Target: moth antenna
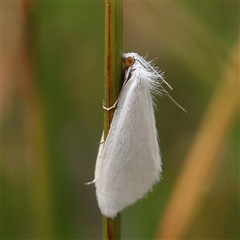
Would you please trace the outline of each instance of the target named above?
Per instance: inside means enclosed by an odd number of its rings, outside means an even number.
[[[160,86],[161,90],[159,90],[163,93],[165,93],[165,95],[166,95],[180,108],[185,112],[187,113],[187,111],[179,104],[178,104],[168,92],[169,91],[165,91],[167,90],[162,86]]]
[[[173,99],[169,93],[167,93],[167,95],[176,105],[186,113],[188,112],[179,104]]]
[[[137,54],[138,58],[137,60],[144,66],[145,63],[153,72],[157,74],[162,81],[172,90],[173,90],[173,89],[170,84],[166,81],[165,80],[161,74],[159,74],[159,72],[150,64],[153,60],[148,62],[148,60],[147,62],[144,58],[140,58],[142,57],[138,55]],[[141,62],[143,59],[144,63]]]
[[[158,71],[157,71],[149,64],[150,67],[160,78],[172,91],[173,89],[170,84],[166,81],[165,80],[163,77],[162,75],[161,77],[161,73],[160,75]]]

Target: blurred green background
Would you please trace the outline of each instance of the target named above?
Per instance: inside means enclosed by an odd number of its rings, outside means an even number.
[[[97,205],[94,186],[84,186],[84,183],[93,180],[96,155],[103,126],[103,113],[102,104],[104,85],[104,1],[91,1],[17,2],[5,1],[1,3],[2,69],[2,147],[1,182],[2,210],[1,215],[2,239],[101,239],[102,217]],[[229,1],[193,2],[170,2],[124,1],[123,32],[123,52],[136,52],[141,55],[149,54],[149,59],[157,58],[155,62],[165,73],[165,78],[174,89],[170,94],[181,105],[188,110],[187,115],[166,97],[158,99],[158,109],[156,118],[163,158],[163,179],[148,196],[122,212],[122,239],[154,239],[160,228],[164,213],[180,174],[186,165],[186,158],[196,137],[208,107],[219,86],[230,79],[223,78],[233,51],[239,52],[239,2]],[[228,122],[221,147],[215,157],[217,163],[209,175],[211,182],[201,194],[201,204],[193,208],[194,216],[185,227],[181,239],[239,239],[239,107],[237,103]],[[239,57],[235,67],[238,74],[239,68]],[[214,123],[221,124],[222,118]],[[229,91],[229,96],[236,94]],[[231,100],[226,98],[226,104]]]

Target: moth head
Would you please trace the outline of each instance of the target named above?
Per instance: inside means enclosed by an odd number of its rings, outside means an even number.
[[[135,59],[133,57],[129,56],[130,57],[123,58],[123,62],[125,66],[125,67],[129,67],[133,65],[135,63]]]

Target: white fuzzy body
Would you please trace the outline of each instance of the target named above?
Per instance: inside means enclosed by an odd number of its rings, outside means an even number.
[[[122,210],[129,205],[134,203],[146,194],[160,178],[161,170],[161,162],[160,151],[158,143],[158,136],[155,121],[152,95],[153,91],[159,95],[160,91],[157,87],[161,85],[158,80],[161,75],[150,68],[145,67],[139,62],[137,58],[147,63],[145,59],[134,53],[128,53],[123,56],[133,56],[136,61],[128,72],[129,78],[125,83],[121,92],[108,135],[105,142],[100,145],[95,171],[95,182],[97,199],[102,214],[108,217],[113,218]]]

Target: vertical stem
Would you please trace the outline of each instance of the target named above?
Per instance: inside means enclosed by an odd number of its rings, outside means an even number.
[[[122,55],[121,57],[122,51],[122,2],[118,0],[105,0],[105,105],[108,107],[113,105],[117,99],[121,88],[122,82],[122,72],[121,68],[122,64]],[[110,111],[105,111],[104,128],[105,134],[103,135],[107,136],[108,131],[114,113],[114,109]]]
[[[108,107],[113,105],[117,99],[122,85],[122,0],[105,0],[105,101],[105,105]],[[103,239],[111,240],[120,239],[120,214],[114,219],[103,217]],[[105,111],[104,116],[104,135],[106,139],[114,113],[114,109],[109,111]]]

